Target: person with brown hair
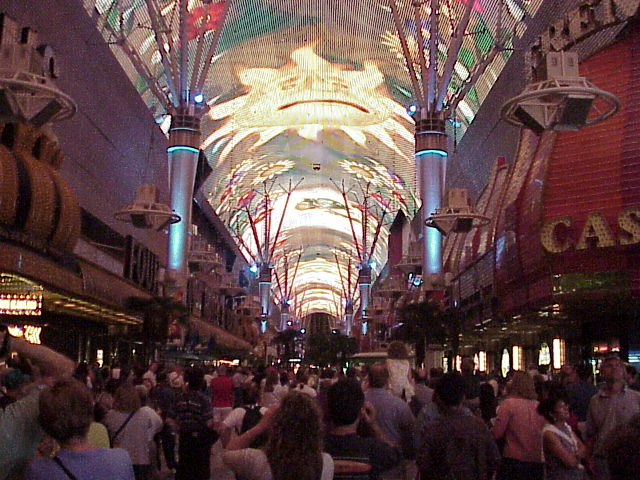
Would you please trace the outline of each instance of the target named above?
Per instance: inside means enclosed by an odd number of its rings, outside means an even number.
[[[387,364],[379,362],[371,366],[369,372],[369,388],[365,393],[365,400],[373,406],[376,412],[376,422],[380,429],[389,440],[400,448],[403,458],[402,465],[386,472],[381,476],[386,480],[395,480],[401,478],[405,478],[406,470],[412,467],[411,461],[415,458],[415,419],[408,404],[401,399],[393,395],[389,389],[389,373]]]
[[[266,370],[266,376],[264,382],[264,384],[261,389],[261,393],[262,405],[267,408],[278,405],[283,397],[288,393],[288,388],[280,384],[280,377],[278,371],[272,367]]]
[[[541,433],[545,423],[544,419],[537,411],[538,402],[533,380],[527,373],[516,370],[507,385],[507,397],[498,408],[496,417],[492,430],[494,437],[498,440],[505,438],[503,458],[498,477],[511,480],[542,480],[543,476],[542,439]]]
[[[586,449],[567,422],[570,416],[569,406],[561,396],[550,396],[540,402],[537,410],[548,422],[543,429],[543,444],[545,464],[545,474],[546,480],[583,480],[585,476],[585,470],[580,461],[585,457]]]
[[[117,389],[114,396],[113,407],[105,416],[103,422],[107,428],[112,446],[124,448],[130,455],[135,474],[136,480],[149,480],[151,475],[151,467],[150,446],[154,436],[161,430],[163,423],[161,418],[152,408],[142,405],[139,392],[135,386],[126,382]]]
[[[443,375],[436,386],[434,397],[441,414],[424,426],[421,445],[418,450],[417,461],[421,480],[459,479],[470,480],[492,480],[500,462],[500,456],[496,443],[488,429],[481,419],[474,415],[470,415],[467,407],[463,405],[467,385],[462,375],[456,371]]]
[[[408,357],[408,351],[406,345],[400,341],[392,341],[389,345],[387,351],[387,356],[386,365],[389,372],[389,387],[392,393],[396,396],[402,398],[406,401],[409,402],[415,393],[411,375],[411,369]]]
[[[591,466],[593,471],[593,478],[597,480],[609,480],[610,476],[608,469],[606,448],[607,439],[618,430],[629,425],[631,421],[636,415],[640,415],[640,393],[630,389],[626,386],[624,378],[625,374],[624,365],[618,356],[612,355],[604,359],[600,368],[605,384],[590,400],[587,414],[585,442],[592,450]]]
[[[53,387],[40,395],[39,404],[40,410],[38,420],[43,430],[60,444],[61,448],[54,458],[37,457],[32,460],[27,469],[26,479],[33,480],[133,480],[134,475],[129,456],[123,449],[94,448],[88,443],[87,436],[93,415],[93,403],[91,394],[85,385],[74,379],[64,379],[55,383]]]
[[[317,397],[317,393],[315,389],[308,385],[310,374],[309,369],[305,368],[300,368],[296,373],[295,380],[296,378],[296,383],[294,387],[292,387],[296,392],[302,393],[310,397],[315,399]]]
[[[279,407],[268,410],[257,425],[229,442],[223,455],[223,462],[242,480],[332,480],[334,471],[333,461],[330,455],[323,453],[321,448],[320,417],[316,402],[307,395],[292,390],[282,401]],[[264,450],[247,448],[254,440],[266,431],[269,436]]]
[[[42,431],[38,423],[38,412],[39,396],[44,388],[54,383],[55,379],[70,375],[73,370],[74,364],[70,359],[42,345],[31,344],[20,338],[13,337],[5,330],[0,327],[0,360],[12,352],[16,352],[20,357],[28,361],[33,368],[34,378],[33,387],[30,392],[23,397],[0,410],[0,480],[8,478],[19,478],[41,439]]]

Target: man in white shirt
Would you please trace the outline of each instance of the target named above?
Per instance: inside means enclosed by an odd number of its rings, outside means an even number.
[[[158,363],[152,362],[149,367],[147,371],[143,375],[143,381],[149,384],[148,387],[150,389],[155,387],[157,383],[157,377]]]

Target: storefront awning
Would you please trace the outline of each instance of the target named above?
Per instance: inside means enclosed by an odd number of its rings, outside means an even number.
[[[79,258],[74,259],[74,268],[64,267],[51,259],[22,247],[8,243],[3,243],[0,253],[0,293],[37,294],[42,296],[42,312],[52,312],[85,318],[98,322],[113,324],[142,325],[142,319],[129,313],[125,307],[126,298],[131,296],[150,297],[148,293],[109,271]]]
[[[215,325],[198,319],[192,318],[189,322],[201,336],[214,336],[217,344],[221,345],[229,349],[247,351],[251,351],[253,347],[250,343],[234,335]]]

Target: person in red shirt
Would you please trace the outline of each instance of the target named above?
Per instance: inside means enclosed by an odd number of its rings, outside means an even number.
[[[210,388],[212,396],[213,417],[215,424],[221,423],[232,410],[233,400],[233,382],[226,365],[220,365],[217,369],[218,376],[213,378],[210,383]]]

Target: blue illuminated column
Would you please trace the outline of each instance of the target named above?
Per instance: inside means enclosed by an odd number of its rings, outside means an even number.
[[[367,316],[367,311],[369,303],[370,296],[371,280],[371,267],[368,261],[365,261],[361,263],[357,282],[360,294],[360,306],[361,316],[364,320]]]
[[[416,121],[415,146],[415,153],[422,207],[423,257],[423,279],[428,287],[432,284],[434,279],[438,280],[442,273],[442,239],[441,234],[437,229],[425,226],[426,221],[442,204],[446,176],[447,150],[447,138],[444,119],[442,113],[430,113],[419,110],[414,117]]]
[[[351,299],[347,299],[346,301],[344,313],[345,321],[345,334],[350,336],[352,332],[353,322],[353,318],[354,310],[353,303]]]
[[[172,121],[169,133],[168,161],[169,165],[170,207],[180,216],[181,220],[170,226],[168,241],[168,275],[170,294],[180,299],[185,297],[185,292],[188,276],[188,256],[190,245],[190,232],[194,184],[199,156],[200,126],[200,116],[194,113],[194,107],[188,105],[172,115]]]
[[[263,263],[260,265],[259,278],[259,296],[261,308],[261,318],[262,316],[264,321],[270,315],[271,293],[271,285],[272,269],[267,263]]]
[[[288,324],[290,317],[290,308],[287,300],[283,300],[280,304],[280,330],[285,330],[289,326]]]

